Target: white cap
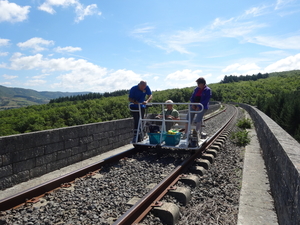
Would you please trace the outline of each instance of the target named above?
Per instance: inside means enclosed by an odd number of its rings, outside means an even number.
[[[173,101],[172,100],[169,100],[165,101],[165,103],[173,103]]]

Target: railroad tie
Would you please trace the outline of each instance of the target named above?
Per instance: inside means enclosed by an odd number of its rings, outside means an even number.
[[[192,175],[187,175],[181,176],[180,181],[193,188],[194,188],[198,187],[200,183],[200,179],[196,176],[191,174]]]
[[[195,162],[197,165],[202,167],[206,169],[207,170],[208,170],[211,164],[209,160],[200,158],[201,159],[196,159]]]
[[[179,207],[175,204],[173,203],[163,202],[163,204],[159,206],[154,206],[152,210],[153,214],[158,217],[167,224],[175,225],[178,222],[179,218]]]
[[[209,149],[205,151],[207,152],[205,153],[213,155],[216,159],[218,152],[216,149]]]
[[[221,146],[213,144],[213,145],[210,146],[211,149],[215,149],[216,151],[220,151]]]
[[[205,168],[204,168],[201,166],[195,166],[193,169],[193,173],[197,174],[201,176],[203,176],[206,172]]]
[[[190,189],[183,187],[177,187],[174,189],[170,189],[167,193],[175,198],[181,203],[185,206],[187,205],[191,198],[191,193]]]
[[[209,161],[211,165],[213,163],[215,158],[213,154],[205,153],[200,157],[203,159],[205,159]]]
[[[214,143],[214,145],[219,145],[221,148],[223,146],[224,142],[220,141],[221,140],[216,140]]]

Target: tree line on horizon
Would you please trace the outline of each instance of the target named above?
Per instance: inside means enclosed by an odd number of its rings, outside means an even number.
[[[105,97],[105,98],[110,97],[121,96],[127,94],[129,90],[118,90],[113,92],[95,93],[91,93],[78,95],[61,97],[53,99],[50,100],[49,103],[57,103],[69,101],[79,101],[84,100],[99,99]]]
[[[131,116],[128,106],[128,96],[129,90],[120,90],[115,92],[103,94],[91,93],[75,98],[61,98],[57,102],[53,101],[47,104],[31,106],[15,109],[0,111],[0,136],[23,133],[70,126],[127,118]],[[269,76],[268,78],[255,80],[213,84],[208,85],[212,90],[212,101],[229,102],[239,102],[257,106],[261,110],[269,116],[300,142],[300,122],[295,118],[299,115],[299,108],[300,104],[299,100],[300,75],[300,71],[289,71],[280,73],[276,76]],[[164,102],[169,99],[175,102],[188,102],[195,86],[186,88],[179,88],[160,91],[153,91],[153,102]],[[149,113],[160,113],[161,107],[149,107]],[[174,107],[178,109],[183,109],[183,105],[178,105]]]
[[[267,73],[263,74],[259,73],[256,75],[254,75],[254,74],[250,76],[251,75],[242,75],[238,76],[230,75],[229,76],[225,75],[223,81],[222,79],[220,83],[227,83],[243,81],[251,81],[249,80],[255,81],[259,79],[264,79],[269,77],[269,74]]]

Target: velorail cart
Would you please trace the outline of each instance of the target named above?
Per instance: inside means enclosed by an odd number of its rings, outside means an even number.
[[[178,149],[195,150],[199,148],[207,139],[206,135],[202,135],[196,132],[194,122],[187,119],[187,114],[194,113],[201,113],[203,110],[203,105],[200,103],[152,103],[145,106],[160,106],[160,110],[159,113],[162,112],[162,119],[153,118],[153,115],[147,115],[147,111],[142,119],[141,104],[138,105],[138,109],[136,110],[131,109],[129,103],[129,109],[133,112],[139,112],[139,121],[138,125],[137,134],[133,139],[131,143],[136,147],[141,147],[145,146],[152,147],[157,147],[169,149]],[[164,107],[166,104],[179,105],[186,105],[186,110],[180,110],[180,120],[172,120],[166,119]],[[192,111],[190,105],[199,105],[201,106],[199,111]],[[187,123],[187,129],[184,134],[180,131],[184,130],[186,126]],[[167,123],[172,123],[172,126],[167,126]],[[170,127],[172,128],[166,131],[166,127]]]

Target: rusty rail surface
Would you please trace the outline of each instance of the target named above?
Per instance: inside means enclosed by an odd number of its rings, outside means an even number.
[[[107,158],[100,161],[67,174],[49,181],[42,184],[26,190],[22,192],[6,198],[0,200],[0,211],[4,211],[25,203],[25,202],[38,196],[41,196],[48,192],[52,191],[57,188],[61,187],[63,184],[71,182],[78,178],[85,176],[90,173],[98,170],[104,165],[110,163],[115,162],[131,154],[134,154],[137,150],[134,148],[128,150],[113,156]]]
[[[115,162],[119,160],[140,150],[141,149],[133,148],[128,150],[100,161],[72,172],[54,179],[31,188],[24,191],[0,200],[0,211],[4,211],[18,206],[24,204],[29,201],[36,198],[44,195],[45,193],[50,192],[57,188],[61,187],[64,184],[72,182],[76,179],[87,175],[92,172],[100,169],[104,164]],[[205,121],[223,112],[223,110],[213,115],[204,120]]]
[[[201,148],[194,153],[191,157],[185,160],[182,164],[178,166],[172,171],[170,175],[165,178],[158,184],[146,195],[141,199],[124,214],[112,225],[121,225],[138,224],[162,198],[175,183],[179,180],[182,173],[200,156],[205,152],[205,150],[209,148],[213,143],[229,126],[235,117],[237,113],[237,108],[234,114],[215,134],[202,144]]]

